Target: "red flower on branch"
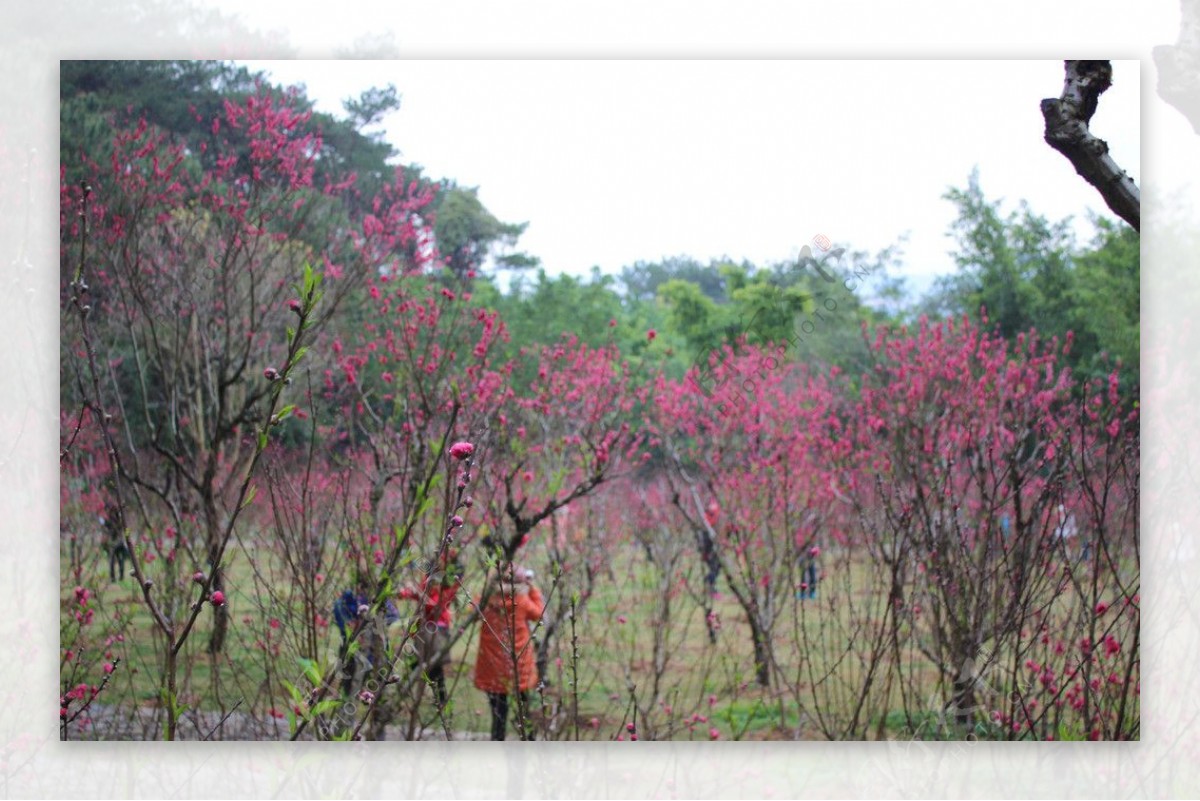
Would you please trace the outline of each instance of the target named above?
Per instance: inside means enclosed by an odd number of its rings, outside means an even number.
[[[474,451],[474,445],[468,442],[460,441],[452,445],[449,450],[450,455],[454,458],[460,460],[464,460],[472,456]]]

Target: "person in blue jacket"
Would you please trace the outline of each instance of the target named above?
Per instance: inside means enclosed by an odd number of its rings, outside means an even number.
[[[355,658],[351,658],[349,652],[353,634],[367,621],[371,606],[364,582],[358,581],[355,589],[346,589],[335,602],[333,608],[334,619],[341,636],[341,645],[339,651],[339,657],[343,667],[343,678],[342,687],[343,695],[350,695],[360,662],[365,662],[364,666],[369,668],[374,662],[374,654],[369,642],[359,642],[360,649]],[[399,612],[392,600],[388,599],[383,610],[386,627],[400,620]],[[357,657],[363,655],[362,661]]]

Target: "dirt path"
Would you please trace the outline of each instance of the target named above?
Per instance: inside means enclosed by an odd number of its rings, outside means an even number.
[[[235,710],[223,718],[218,712],[195,712],[190,710],[181,715],[176,738],[183,741],[197,741],[207,739],[225,741],[282,741],[290,739],[288,721],[284,718],[256,719],[247,714]],[[83,727],[78,720],[70,726],[70,740],[126,740],[141,741],[162,739],[162,710],[141,708],[133,712],[125,708],[97,705],[93,705],[90,709],[91,724]],[[451,741],[487,740],[489,736],[486,732],[455,731],[451,733]],[[418,740],[443,741],[447,739],[442,729],[425,728]],[[405,740],[405,729],[393,725],[385,728],[385,740]],[[300,739],[313,740],[312,732],[305,732]]]

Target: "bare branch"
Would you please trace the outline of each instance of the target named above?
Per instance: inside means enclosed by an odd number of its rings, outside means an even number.
[[[1065,78],[1062,97],[1041,100],[1041,108],[1046,125],[1045,141],[1067,158],[1081,176],[1098,190],[1111,210],[1127,222],[1136,230],[1140,230],[1140,193],[1133,179],[1117,166],[1109,154],[1107,143],[1091,133],[1088,124],[1096,110],[1099,96],[1112,85],[1112,67],[1109,61],[1067,60],[1065,64]]]

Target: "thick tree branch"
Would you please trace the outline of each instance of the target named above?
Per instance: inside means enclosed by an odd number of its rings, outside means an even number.
[[[1153,48],[1153,58],[1158,74],[1157,91],[1160,97],[1183,114],[1191,124],[1195,133],[1200,134],[1200,0],[1181,0],[1181,17],[1179,34],[1175,45],[1160,45]]]
[[[1045,141],[1070,161],[1078,173],[1098,190],[1111,210],[1127,222],[1136,230],[1140,230],[1140,193],[1133,179],[1117,166],[1109,154],[1107,143],[1092,134],[1087,126],[1097,107],[1099,96],[1111,86],[1112,69],[1109,61],[1067,60],[1065,64],[1066,74],[1062,97],[1041,100],[1041,108],[1046,125]]]

